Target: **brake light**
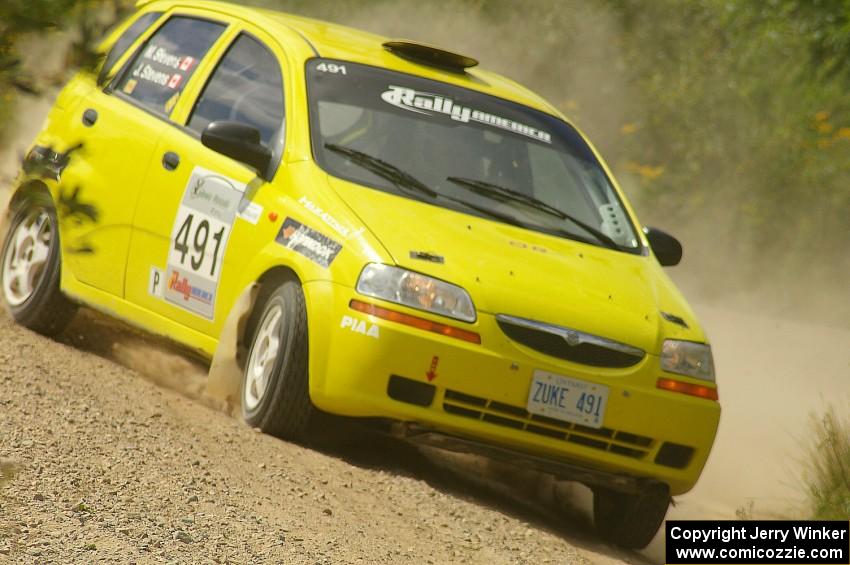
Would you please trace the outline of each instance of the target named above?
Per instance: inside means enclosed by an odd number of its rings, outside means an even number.
[[[657,381],[657,388],[716,401],[719,398],[717,389],[711,387],[689,383],[667,378],[659,378]]]
[[[406,325],[422,330],[440,334],[445,336],[459,339],[476,344],[481,344],[480,334],[452,326],[432,321],[357,300],[351,300],[349,305],[353,310],[390,321]]]

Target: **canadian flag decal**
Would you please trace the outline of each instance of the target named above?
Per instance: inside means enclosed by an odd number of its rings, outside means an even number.
[[[195,61],[193,57],[186,56],[182,58],[179,65],[179,69],[182,71],[188,71],[192,66]]]

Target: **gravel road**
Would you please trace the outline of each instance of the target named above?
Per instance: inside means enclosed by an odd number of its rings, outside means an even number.
[[[639,563],[645,558],[600,543],[590,524],[588,491],[580,486],[560,488],[573,510],[553,512],[551,481],[485,465],[479,460],[424,454],[344,423],[344,431],[308,449],[252,431],[217,401],[205,396],[206,367],[88,311],[82,311],[59,341],[48,340],[13,324],[0,308],[0,563],[367,563]],[[6,188],[20,156],[36,132],[50,102],[22,96],[17,135],[0,149],[0,207],[5,208]],[[504,486],[523,484],[522,492]]]
[[[204,402],[196,381],[202,368],[179,356],[145,344],[134,332],[110,324],[94,314],[82,312],[58,343],[15,326],[4,314],[0,321],[0,477],[15,468],[13,480],[0,490],[0,562],[25,563],[159,562],[232,563],[575,563],[639,561],[641,557],[612,550],[595,539],[581,511],[568,520],[517,494],[506,496],[500,489],[464,479],[457,466],[437,464],[404,445],[363,430],[334,435],[317,448],[309,450],[254,431],[238,420]],[[163,377],[155,383],[142,375]]]

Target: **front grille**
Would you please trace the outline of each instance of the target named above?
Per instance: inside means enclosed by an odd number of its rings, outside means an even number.
[[[448,389],[444,394],[443,409],[448,413],[526,432],[636,459],[644,458],[649,452],[654,440],[646,436],[605,428],[596,429],[530,413],[524,408]]]
[[[593,342],[581,339],[582,335],[586,337],[595,337],[573,331],[576,338],[572,345],[564,335],[570,331],[565,328],[558,328],[544,324],[538,324],[506,316],[497,316],[497,323],[504,333],[513,340],[544,354],[561,359],[594,367],[624,368],[637,364],[644,356],[643,351],[611,341],[605,346],[605,338],[598,338]],[[532,327],[537,324],[541,327]]]

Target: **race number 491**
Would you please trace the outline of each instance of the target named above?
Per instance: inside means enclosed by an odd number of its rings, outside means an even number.
[[[212,218],[186,208],[182,207],[175,224],[178,228],[174,238],[169,260],[170,264],[176,265],[211,280],[216,280],[221,263],[220,256],[229,232],[229,225]]]

